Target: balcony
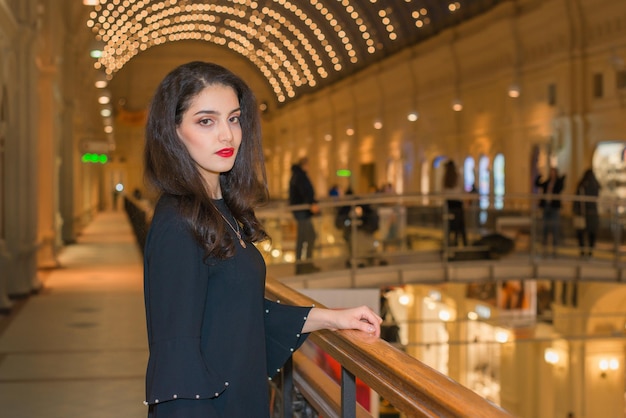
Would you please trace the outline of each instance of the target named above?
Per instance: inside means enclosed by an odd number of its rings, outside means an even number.
[[[577,197],[561,195],[563,207],[558,225],[559,239],[556,247],[542,245],[543,222],[536,195],[510,196],[498,198],[465,194],[456,196],[364,195],[338,200],[328,199],[320,202],[321,213],[313,218],[317,239],[312,258],[319,271],[296,274],[296,224],[291,212],[305,207],[290,207],[284,202],[275,201],[257,212],[273,240],[258,245],[268,264],[267,297],[286,303],[301,304],[319,303],[301,293],[314,289],[352,289],[427,284],[445,284],[498,283],[510,280],[544,280],[575,284],[582,282],[620,283],[624,267],[623,220],[623,201],[595,199],[600,209],[598,240],[590,256],[588,248],[580,248],[572,221],[571,207]],[[313,410],[325,416],[372,416],[356,402],[357,381],[363,383],[400,415],[425,417],[456,416],[510,416],[505,410],[412,356],[406,346],[381,340],[368,341],[357,333],[324,331],[313,334],[309,340],[339,363],[341,369],[339,382],[321,371],[315,360],[299,352],[278,381],[276,416],[293,416],[295,408]],[[464,205],[467,245],[452,245],[449,229],[451,216],[445,203],[447,199],[462,200]],[[376,210],[379,227],[374,231],[362,231],[362,215],[365,204]],[[349,221],[337,222],[337,212],[345,207]],[[545,317],[535,317],[532,321],[553,323],[552,312]],[[518,318],[508,318],[511,322],[498,324],[514,330]],[[409,348],[429,344],[412,341]],[[559,321],[563,322],[563,308],[558,308]],[[558,346],[557,339],[550,337],[547,342]],[[449,341],[449,344],[470,344],[466,341]],[[497,237],[495,244],[484,237]],[[464,327],[460,320],[451,327]],[[348,235],[341,225],[345,225],[351,230]],[[623,338],[618,335],[599,338]]]
[[[624,202],[617,200],[597,200],[600,212],[596,246],[590,256],[588,248],[580,249],[574,227],[571,208],[576,196],[558,196],[564,204],[557,227],[559,243],[556,247],[542,245],[543,222],[536,195],[494,197],[463,194],[459,195],[401,196],[367,195],[341,200],[326,200],[321,203],[321,214],[312,220],[318,235],[313,257],[315,264],[322,269],[314,274],[295,275],[296,225],[289,208],[284,202],[275,202],[258,212],[272,238],[272,242],[259,245],[265,256],[270,274],[295,287],[357,287],[412,283],[461,282],[518,279],[584,280],[621,282],[623,273],[626,251],[624,243]],[[450,214],[444,202],[448,199],[463,200],[465,209],[465,220],[468,246],[453,246],[447,238]],[[358,209],[365,205],[375,208],[379,217],[379,227],[374,233],[361,231]],[[338,209],[346,206],[350,207],[349,234],[337,228],[335,221]],[[592,197],[577,200],[594,201]]]

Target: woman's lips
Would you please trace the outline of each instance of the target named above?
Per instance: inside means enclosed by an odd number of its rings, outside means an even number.
[[[224,148],[226,149],[219,150],[216,154],[222,157],[229,157],[233,156],[234,152],[234,148]]]

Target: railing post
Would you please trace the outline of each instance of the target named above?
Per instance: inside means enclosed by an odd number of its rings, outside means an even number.
[[[538,223],[537,210],[537,206],[534,201],[531,197],[530,202],[530,232],[529,242],[530,247],[529,249],[530,257],[530,261],[531,265],[535,265],[537,257],[537,240],[539,224]]]
[[[283,418],[293,418],[293,396],[292,396],[294,388],[293,375],[293,359],[290,357],[287,361],[283,367],[282,372],[282,404]]]
[[[351,277],[351,287],[356,287],[356,272],[358,265],[358,250],[357,233],[358,227],[357,220],[356,207],[355,203],[351,205],[349,214],[350,222],[350,256],[349,260],[350,265]]]
[[[351,373],[342,366],[341,373],[341,418],[356,418],[356,380],[355,375]]]
[[[448,200],[447,198],[443,200],[442,211],[442,234],[443,232],[442,241],[442,261],[445,266],[450,259],[449,238],[450,233],[449,228],[450,215],[448,209]]]

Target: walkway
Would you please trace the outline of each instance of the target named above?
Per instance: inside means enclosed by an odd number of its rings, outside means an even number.
[[[144,375],[147,358],[147,349],[143,300],[141,255],[124,212],[99,213],[75,244],[65,248],[60,257],[61,268],[52,271],[45,277],[43,291],[19,303],[9,318],[0,316],[0,418],[134,418],[145,417],[147,411],[144,405]]]

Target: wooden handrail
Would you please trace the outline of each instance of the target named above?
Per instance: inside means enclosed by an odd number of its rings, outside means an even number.
[[[400,411],[411,417],[438,417],[509,418],[514,416],[498,406],[486,400],[474,392],[380,339],[358,331],[351,330],[335,331],[323,330],[312,333],[309,338],[337,361]],[[274,279],[268,278],[266,285],[266,296],[272,300],[278,300],[282,303],[304,306],[308,305],[323,306],[315,301]]]

